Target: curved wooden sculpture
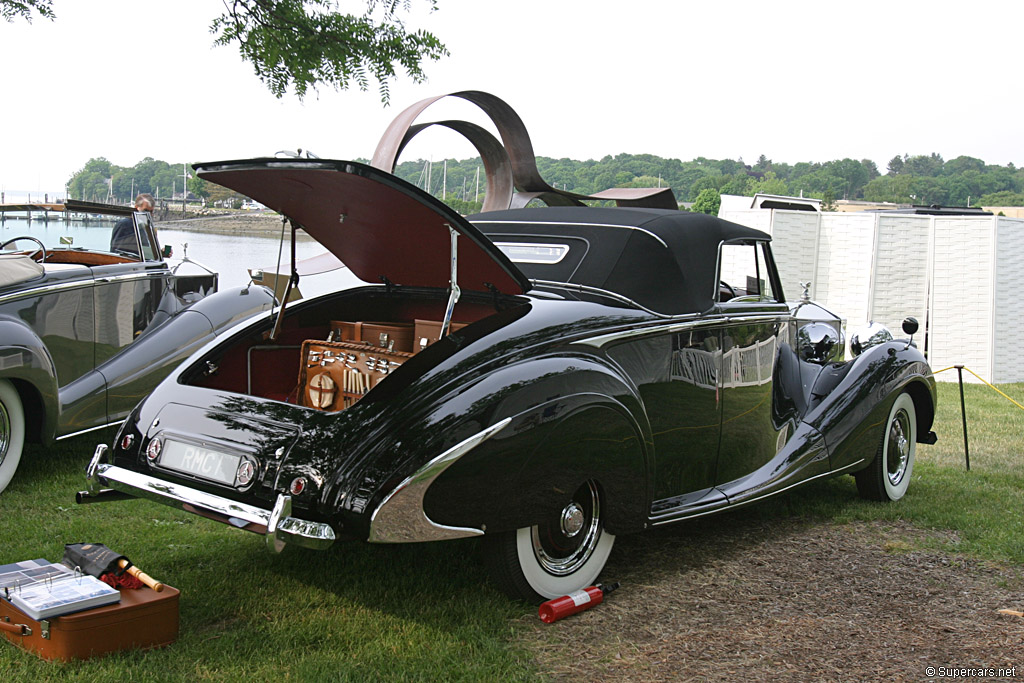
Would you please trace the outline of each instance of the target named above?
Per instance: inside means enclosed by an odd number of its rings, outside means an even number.
[[[583,206],[582,200],[614,200],[618,206],[638,206],[672,209],[679,208],[670,188],[614,188],[590,195],[580,195],[552,187],[541,178],[530,138],[522,119],[506,102],[488,93],[470,90],[427,98],[408,107],[393,120],[378,143],[371,165],[389,172],[394,172],[399,156],[410,140],[423,130],[435,125],[443,126],[462,134],[480,153],[486,176],[486,188],[482,211],[525,207],[532,199],[539,199],[549,206]],[[497,129],[500,141],[484,128],[469,122],[453,120],[414,124],[419,115],[430,106],[445,97],[457,97],[473,103],[486,113]]]

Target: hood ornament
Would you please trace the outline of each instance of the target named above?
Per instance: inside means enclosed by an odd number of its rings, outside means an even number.
[[[811,296],[810,292],[811,288],[811,281],[807,281],[805,282],[801,282],[799,283],[803,290],[801,296],[801,301],[808,304],[811,300]]]

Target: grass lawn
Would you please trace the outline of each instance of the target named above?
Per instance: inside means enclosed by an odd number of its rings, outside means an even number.
[[[133,559],[143,570],[181,590],[179,642],[162,650],[123,653],[92,661],[63,664],[46,662],[0,642],[0,680],[218,680],[287,678],[298,680],[531,680],[538,677],[535,660],[514,635],[521,628],[536,628],[533,607],[506,599],[492,588],[478,558],[475,539],[425,544],[384,546],[342,542],[326,553],[291,548],[279,556],[267,553],[260,537],[142,500],[83,506],[74,504],[74,492],[83,487],[83,470],[97,441],[113,436],[93,434],[49,448],[29,447],[10,487],[0,497],[0,563],[42,557],[59,562],[65,542],[101,542]],[[972,470],[965,472],[957,384],[941,384],[936,446],[920,446],[907,498],[890,506],[858,500],[851,476],[819,482],[732,514],[775,519],[813,518],[841,524],[854,520],[904,520],[921,527],[956,530],[957,534],[937,537],[945,550],[1012,565],[1024,565],[1024,412],[984,385],[966,386]],[[999,387],[1024,404],[1024,383]]]

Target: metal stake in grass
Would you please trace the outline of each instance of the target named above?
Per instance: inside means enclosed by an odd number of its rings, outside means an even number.
[[[966,468],[969,472],[970,468],[968,437],[963,384],[962,373],[964,365],[954,365],[957,370],[959,379],[959,386],[963,429],[965,452]]]

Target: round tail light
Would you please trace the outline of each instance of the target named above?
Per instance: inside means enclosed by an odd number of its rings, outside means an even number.
[[[149,444],[146,451],[147,457],[151,462],[155,462],[161,453],[162,445],[160,440],[155,438]]]

